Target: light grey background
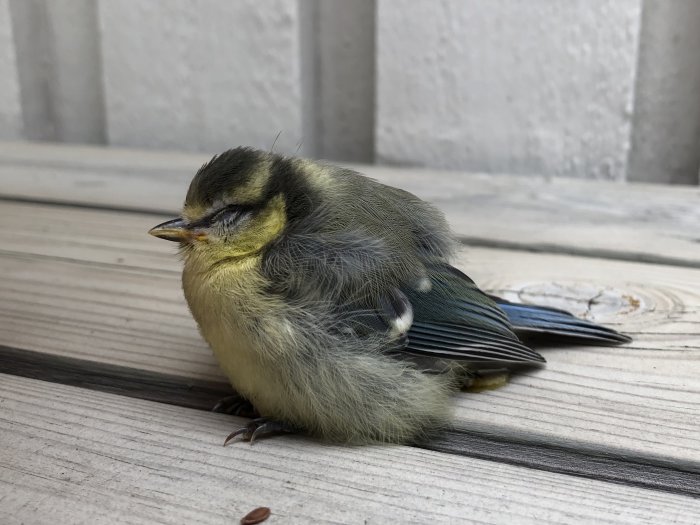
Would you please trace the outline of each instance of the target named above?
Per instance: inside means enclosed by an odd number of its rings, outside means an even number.
[[[700,151],[700,0],[145,0],[124,2],[107,0],[0,0],[0,138],[58,141],[211,152],[242,144],[269,149],[279,133],[275,150],[335,160],[431,167],[495,173],[539,174],[585,178],[698,184]]]

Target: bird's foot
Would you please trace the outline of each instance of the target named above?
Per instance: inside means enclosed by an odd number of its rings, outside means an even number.
[[[256,439],[264,435],[271,435],[285,433],[294,433],[299,430],[288,423],[267,419],[269,418],[261,417],[251,421],[245,426],[236,430],[227,436],[224,442],[225,447],[229,441],[240,435],[243,441],[247,441],[252,445]]]
[[[508,382],[510,375],[509,371],[506,369],[498,369],[496,370],[482,370],[472,372],[464,385],[464,389],[470,392],[478,392],[496,389],[505,386]]]
[[[224,413],[231,415],[249,418],[259,418],[260,415],[250,401],[239,394],[236,394],[222,398],[212,409],[213,412]]]

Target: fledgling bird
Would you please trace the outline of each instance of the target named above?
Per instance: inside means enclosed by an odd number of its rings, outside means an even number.
[[[252,440],[263,432],[300,431],[336,442],[415,442],[450,424],[450,395],[474,374],[475,365],[488,362],[490,367],[545,362],[541,356],[521,342],[517,334],[544,334],[604,344],[616,344],[630,340],[626,336],[551,308],[510,303],[483,293],[470,278],[449,264],[456,245],[443,215],[436,208],[405,191],[381,184],[354,171],[304,159],[293,158],[247,148],[237,148],[221,153],[200,168],[189,187],[181,217],[154,227],[150,234],[179,243],[184,260],[183,287],[190,310],[235,390],[264,416],[232,434]]]

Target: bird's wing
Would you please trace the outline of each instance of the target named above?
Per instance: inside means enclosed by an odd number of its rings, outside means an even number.
[[[575,317],[567,311],[548,307],[524,304],[513,303],[497,297],[490,296],[506,314],[516,333],[526,336],[537,336],[542,335],[559,337],[576,341],[603,344],[618,344],[631,341],[631,338],[612,329]]]
[[[395,253],[385,241],[360,232],[344,231],[340,233],[296,235],[285,239],[268,252],[263,263],[263,272],[272,284],[271,291],[281,294],[297,304],[325,304],[336,320],[337,329],[361,337],[379,335],[387,341],[386,350],[396,355],[412,354],[441,359],[498,362],[544,362],[542,357],[519,341],[503,311],[464,274],[445,263],[425,264],[422,254],[416,254],[416,266],[407,270],[407,263],[396,258]],[[424,279],[415,279],[421,272],[428,272]]]
[[[407,342],[403,351],[414,354],[444,359],[453,359],[469,361],[508,362],[530,363],[544,362],[544,358],[521,342],[512,330],[508,319],[504,312],[463,273],[446,264],[428,266],[430,287],[424,286],[420,289],[412,288],[404,291],[412,307],[413,322],[407,333]]]
[[[446,264],[430,267],[429,286],[424,281],[418,286],[393,287],[386,290],[379,296],[371,299],[372,308],[364,309],[344,303],[341,308],[344,319],[352,319],[353,332],[362,336],[374,332],[386,332],[392,335],[393,344],[387,349],[397,356],[409,354],[439,359],[457,360],[475,362],[504,362],[531,363],[545,361],[540,355],[523,344],[512,331],[508,319],[502,310],[465,275]]]

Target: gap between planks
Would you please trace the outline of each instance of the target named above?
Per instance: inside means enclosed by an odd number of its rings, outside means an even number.
[[[234,522],[253,508],[263,505],[272,508],[273,518],[289,523],[327,522],[361,523],[470,521],[484,523],[659,523],[695,524],[700,518],[700,500],[636,487],[630,487],[401,446],[344,447],[324,444],[294,436],[283,436],[250,445],[240,443],[223,448],[220,440],[240,419],[11,376],[0,376],[0,483],[5,486],[0,495],[0,508],[17,522],[111,523],[118,518],[134,523],[189,523]]]
[[[427,442],[415,444],[419,448],[468,457],[500,462],[533,469],[658,490],[688,496],[700,497],[700,470],[692,471],[684,470],[680,463],[671,467],[642,459],[588,450],[584,443],[579,448],[573,441],[564,446],[554,446],[550,443],[540,443],[509,433],[499,436],[492,433],[481,433],[464,427],[443,432]],[[145,400],[208,411],[222,398],[234,392],[227,383],[210,383],[123,367],[21,350],[0,346],[0,371],[5,374],[100,391]]]

